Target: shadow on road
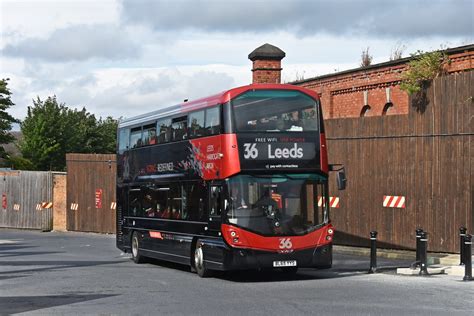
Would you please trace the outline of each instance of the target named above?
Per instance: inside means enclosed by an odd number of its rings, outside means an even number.
[[[56,254],[63,253],[63,252],[43,251],[36,251],[38,252],[31,251],[25,252],[7,251],[0,251],[0,258],[12,257],[27,256],[39,255],[50,254]]]
[[[324,279],[344,278],[359,275],[366,275],[368,271],[368,268],[355,268],[346,267],[342,268],[337,268],[321,270],[305,268],[300,268],[296,274],[286,273],[280,270],[267,269],[261,270],[252,270],[230,271],[223,272],[221,271],[214,271],[212,277],[231,282],[246,283],[271,282],[290,281],[302,281]],[[147,263],[153,266],[158,266],[191,274],[189,266],[155,259],[148,259]],[[383,273],[394,274],[399,266],[385,266],[378,269],[378,273]]]
[[[21,273],[37,272],[46,271],[52,271],[60,269],[87,267],[116,264],[117,263],[123,263],[123,260],[115,261],[64,261],[56,260],[54,261],[0,261],[0,267],[5,266],[12,266],[16,267],[27,266],[49,266],[47,267],[37,268],[17,270],[4,271],[0,271],[0,276],[5,275]]]
[[[0,245],[0,253],[2,253],[5,251],[18,250],[30,248],[35,248],[38,246],[29,246],[18,244],[19,245],[13,244],[9,244],[7,245]]]
[[[69,294],[67,295],[32,296],[0,297],[0,305],[2,308],[0,312],[1,315],[8,315],[25,312],[38,310],[41,309],[64,305],[99,299],[115,296],[115,294]]]

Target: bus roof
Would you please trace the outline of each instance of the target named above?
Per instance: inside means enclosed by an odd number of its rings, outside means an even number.
[[[129,118],[124,119],[119,122],[119,128],[136,125],[146,122],[164,117],[176,115],[182,113],[184,114],[191,111],[203,108],[209,107],[227,102],[245,92],[252,90],[266,90],[270,89],[291,90],[297,90],[309,95],[315,99],[319,99],[318,94],[314,91],[297,86],[286,84],[252,84],[243,86],[224,91],[214,95],[162,108],[158,110],[146,113]]]

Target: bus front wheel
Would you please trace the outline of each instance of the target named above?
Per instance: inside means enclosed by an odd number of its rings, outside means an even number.
[[[142,263],[145,261],[143,256],[140,253],[139,247],[140,247],[139,237],[137,231],[133,232],[131,240],[131,247],[132,259],[136,264]]]
[[[196,245],[194,253],[194,267],[197,273],[200,277],[207,277],[211,275],[211,271],[205,267],[204,258],[203,244],[198,240],[196,244]]]

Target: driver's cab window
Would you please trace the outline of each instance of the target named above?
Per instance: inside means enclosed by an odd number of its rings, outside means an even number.
[[[220,186],[211,186],[210,189],[210,205],[209,203],[210,209],[210,216],[216,217],[221,215],[222,207],[222,187]]]

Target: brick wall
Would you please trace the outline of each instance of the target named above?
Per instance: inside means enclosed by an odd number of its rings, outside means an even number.
[[[66,231],[66,182],[67,178],[66,174],[54,174],[53,177],[53,230],[58,231]]]
[[[411,58],[405,58],[400,60],[383,63],[363,68],[354,69],[329,75],[322,76],[293,83],[316,91],[320,94],[323,107],[323,114],[325,119],[350,117],[358,117],[366,103],[371,107],[366,116],[372,116],[408,114],[409,110],[409,102],[408,95],[399,88],[403,72],[407,70],[407,65]],[[450,49],[446,51],[452,61],[447,70],[452,73],[474,69],[474,45]],[[383,113],[388,102],[391,106],[388,111]]]

